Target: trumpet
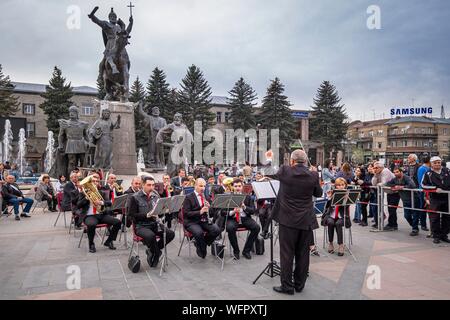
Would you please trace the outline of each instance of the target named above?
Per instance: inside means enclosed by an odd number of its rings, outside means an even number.
[[[222,182],[224,187],[225,187],[225,192],[229,193],[233,193],[234,191],[234,189],[232,185],[234,179],[230,177],[226,177],[228,178],[224,178]]]

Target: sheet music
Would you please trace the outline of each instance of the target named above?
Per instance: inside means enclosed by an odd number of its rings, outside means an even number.
[[[276,199],[276,195],[274,191],[272,186],[269,181],[265,181],[261,182],[252,182],[252,187],[258,200],[263,199]]]

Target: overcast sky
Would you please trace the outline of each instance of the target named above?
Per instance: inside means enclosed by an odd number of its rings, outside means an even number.
[[[130,72],[133,81],[137,76],[146,82],[153,69],[157,66],[163,69],[171,86],[178,87],[189,65],[195,64],[201,69],[216,95],[226,95],[240,76],[251,84],[261,99],[265,94],[269,81],[277,76],[286,85],[286,93],[295,109],[308,109],[322,80],[329,80],[336,86],[349,114],[353,119],[370,120],[383,114],[387,117],[391,106],[425,106],[434,107],[434,115],[438,116],[441,104],[446,105],[446,114],[450,117],[450,0],[398,0],[394,1],[360,0],[276,0],[135,0],[134,27],[128,50],[132,64]],[[98,65],[104,49],[100,29],[88,19],[87,14],[97,5],[101,6],[96,16],[106,20],[111,6],[127,24],[129,15],[128,1],[116,0],[45,0],[0,0],[0,32],[2,40],[0,59],[4,73],[10,75],[13,81],[47,83],[54,65],[61,67],[64,75],[75,86],[86,85],[95,87]],[[381,8],[381,30],[369,30],[367,26],[367,7],[374,4]],[[78,5],[81,11],[80,29],[71,29],[67,27],[69,5]]]

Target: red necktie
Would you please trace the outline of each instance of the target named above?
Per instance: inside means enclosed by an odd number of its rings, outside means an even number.
[[[204,205],[204,201],[203,194],[199,194],[201,201],[201,206],[203,209]]]
[[[240,213],[239,209],[235,209],[235,217],[237,222],[239,223]]]
[[[114,203],[114,188],[111,192],[111,202]]]
[[[335,219],[338,219],[339,217],[339,206],[336,206],[335,209]]]
[[[166,195],[166,197],[170,197],[169,196],[168,188],[165,189]]]
[[[96,215],[97,214],[97,210],[95,206],[93,208],[93,214]]]

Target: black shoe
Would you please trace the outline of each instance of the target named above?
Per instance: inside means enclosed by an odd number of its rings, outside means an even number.
[[[394,231],[399,229],[394,227],[387,225],[389,226],[385,226],[384,229],[384,231]]]
[[[89,252],[91,253],[95,253],[96,251],[96,249],[95,244],[91,244],[93,245],[89,245]]]
[[[252,258],[251,254],[248,252],[244,252],[242,253],[243,257],[244,257],[249,260]]]
[[[240,258],[240,252],[238,251],[239,252],[235,252],[233,253],[234,259],[239,260]]]
[[[16,215],[15,218],[16,221],[20,221],[21,220],[19,215]]]
[[[32,216],[28,214],[30,213],[23,213],[20,215],[22,217],[29,218]]]
[[[421,230],[425,231],[429,231],[429,230],[426,226],[422,226],[421,229]]]
[[[267,240],[270,236],[270,235],[267,231],[263,231],[261,234],[261,237],[265,240]]]
[[[200,258],[204,258],[204,254],[200,247],[198,245],[196,248],[196,252],[197,254]]]
[[[116,250],[116,248],[113,243],[113,241],[109,241],[108,243],[108,241],[104,243],[104,246],[108,247],[110,250]]]
[[[294,290],[290,290],[286,289],[281,286],[277,286],[279,287],[273,287],[273,290],[276,292],[290,295],[294,295]]]
[[[51,212],[57,212],[57,210],[55,209],[50,209]]]
[[[444,237],[440,238],[440,240],[446,243],[450,243],[450,239],[447,238],[449,237]]]
[[[440,239],[436,238],[434,238],[433,241],[434,244],[439,244],[440,243]]]
[[[368,225],[368,223],[366,222],[360,222],[359,225],[363,227],[369,226]]]
[[[150,265],[152,268],[156,268],[159,262],[160,257],[162,253],[161,250],[158,250],[154,255]]]
[[[419,234],[419,230],[412,230],[410,234],[410,236],[417,236]]]
[[[295,286],[295,292],[299,293],[303,291],[302,290],[304,289],[304,286]]]
[[[375,229],[378,229],[378,225],[377,224],[373,224],[371,227]]]

